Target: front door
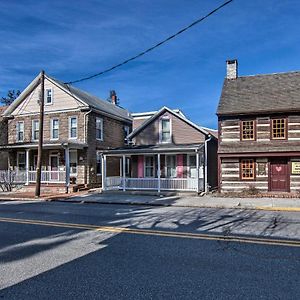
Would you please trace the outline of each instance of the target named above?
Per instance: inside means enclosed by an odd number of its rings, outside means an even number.
[[[275,191],[288,192],[289,190],[289,173],[288,162],[283,160],[272,160],[270,163],[270,191]]]
[[[57,181],[58,179],[58,174],[59,168],[58,170],[59,164],[59,159],[58,155],[50,155],[50,180],[53,181]]]

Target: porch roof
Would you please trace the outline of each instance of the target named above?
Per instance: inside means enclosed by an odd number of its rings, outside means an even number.
[[[103,154],[110,155],[116,155],[120,154],[124,155],[129,154],[133,155],[136,154],[144,154],[167,153],[191,153],[201,149],[204,147],[204,143],[199,143],[201,144],[176,144],[178,145],[170,144],[148,145],[137,145],[111,149],[107,150],[103,150]]]
[[[82,149],[85,147],[87,147],[87,144],[83,143],[69,142],[53,143],[44,143],[43,145],[43,149],[59,149],[63,148],[78,149]],[[14,144],[10,144],[2,146],[0,146],[0,150],[22,149],[37,149],[38,147],[38,143],[16,143]]]

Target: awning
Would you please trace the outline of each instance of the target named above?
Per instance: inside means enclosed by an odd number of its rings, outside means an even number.
[[[67,142],[63,142],[61,143],[47,143],[43,144],[43,149],[62,149],[66,148],[73,149],[82,149],[88,146],[86,145],[88,144],[81,143]],[[38,143],[29,143],[25,144],[13,144],[2,146],[0,146],[0,151],[3,151],[17,149],[37,149],[38,147]]]

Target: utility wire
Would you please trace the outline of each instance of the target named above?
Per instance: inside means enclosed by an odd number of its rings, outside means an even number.
[[[99,76],[109,72],[126,64],[152,51],[167,42],[174,38],[196,25],[203,21],[215,13],[219,10],[231,3],[234,0],[229,0],[224,3],[208,13],[208,14],[198,19],[189,25],[180,30],[176,33],[170,36],[158,43],[144,51],[114,66],[95,74],[72,81],[68,82],[65,82],[65,84],[71,84],[80,82],[88,80]]]

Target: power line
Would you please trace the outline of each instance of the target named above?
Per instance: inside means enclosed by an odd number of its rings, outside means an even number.
[[[219,10],[231,3],[234,0],[229,0],[224,3],[208,13],[208,14],[198,19],[189,25],[180,30],[174,34],[170,36],[158,43],[144,51],[114,66],[95,74],[72,81],[68,82],[65,82],[65,84],[71,84],[80,82],[88,80],[99,76],[109,72],[126,64],[152,51],[167,42],[174,38],[196,25],[203,21],[215,13]]]

